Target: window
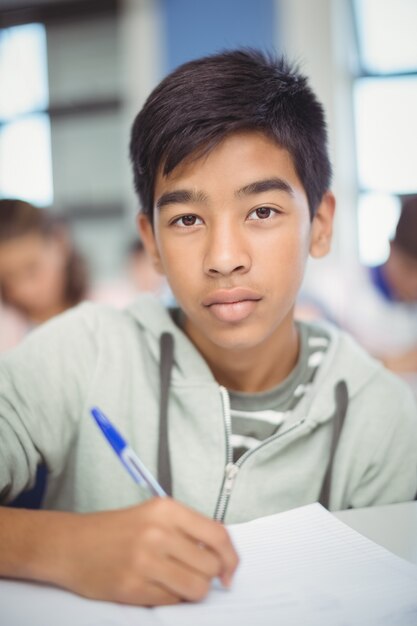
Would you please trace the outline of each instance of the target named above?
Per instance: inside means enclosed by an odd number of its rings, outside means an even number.
[[[20,197],[41,206],[51,205],[53,198],[50,128],[49,116],[46,112],[48,105],[48,93],[46,39],[45,28],[40,24],[29,24],[0,30],[0,92],[2,96],[0,102],[0,195],[4,197]]]
[[[11,3],[0,14],[0,197],[18,197],[50,210],[66,219],[72,229],[76,246],[90,262],[94,279],[113,276],[123,266],[127,242],[131,236],[131,223],[127,219],[125,183],[131,179],[127,152],[128,130],[125,120],[123,56],[119,44],[119,2],[115,0],[71,0],[64,2],[31,2],[22,0],[19,4],[31,10],[16,11]],[[28,15],[33,23],[22,25],[15,20],[24,19]]]
[[[417,21],[417,2],[413,0],[355,0],[354,5],[357,30],[360,73],[355,82],[354,104],[355,110],[357,157],[360,197],[358,210],[359,250],[362,263],[373,265],[385,262],[389,249],[388,242],[395,229],[399,213],[399,195],[417,193],[417,176],[415,166],[415,154],[417,143],[417,49],[415,41],[415,25]]]

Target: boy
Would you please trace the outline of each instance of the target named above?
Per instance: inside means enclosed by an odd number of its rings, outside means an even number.
[[[142,206],[138,227],[155,266],[166,275],[181,308],[171,313],[147,296],[123,313],[88,304],[47,324],[2,362],[0,382],[0,493],[6,503],[31,482],[38,462],[46,462],[49,472],[46,511],[2,510],[0,565],[1,575],[45,580],[87,596],[135,604],[154,605],[203,598],[216,575],[228,586],[238,561],[222,522],[238,522],[319,500],[333,510],[413,499],[417,486],[417,418],[412,397],[402,383],[364,353],[346,336],[329,327],[295,324],[292,312],[308,255],[320,257],[329,250],[334,209],[323,110],[303,78],[281,60],[268,59],[256,51],[232,51],[188,63],[166,78],[153,92],[132,126],[131,153],[135,182]],[[129,478],[92,420],[89,409],[97,404],[114,422],[172,498],[148,499]]]

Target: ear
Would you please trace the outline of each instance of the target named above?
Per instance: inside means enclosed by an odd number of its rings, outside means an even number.
[[[151,260],[154,268],[159,274],[165,274],[161,260],[157,243],[156,241],[153,227],[148,217],[144,213],[139,213],[137,217],[137,225],[140,237],[143,243],[147,253]]]
[[[310,254],[312,257],[319,258],[324,256],[330,251],[333,231],[333,224],[335,209],[335,200],[334,195],[330,192],[326,192],[323,197],[319,206],[316,211],[315,215],[312,222],[310,244]]]

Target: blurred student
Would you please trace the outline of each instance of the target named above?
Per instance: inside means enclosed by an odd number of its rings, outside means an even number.
[[[151,259],[145,249],[144,245],[140,239],[136,239],[129,247],[128,252],[127,270],[128,276],[136,291],[141,292],[150,292],[158,294],[166,283],[165,278],[156,271]]]
[[[349,331],[372,354],[378,358],[390,369],[407,380],[417,395],[417,195],[403,197],[402,208],[394,237],[390,242],[389,256],[383,264],[369,268],[362,268],[341,280],[340,276],[328,276],[314,287],[313,292],[325,311],[341,326]]]
[[[141,239],[136,239],[130,246],[128,251],[127,272],[129,280],[136,292],[146,292],[155,294],[166,306],[174,306],[175,300],[167,282],[166,277],[157,271],[151,257],[147,252]]]
[[[107,304],[118,309],[122,309],[134,301],[140,293],[150,293],[156,296],[165,306],[173,306],[174,298],[165,277],[156,270],[151,258],[146,251],[142,241],[138,238],[131,242],[126,251],[126,256],[123,269],[115,279],[96,283],[88,299],[98,303]]]
[[[382,265],[371,269],[371,282],[384,304],[388,303],[387,310],[383,307],[381,313],[387,316],[384,329],[380,328],[384,343],[379,351],[382,359],[389,368],[400,373],[405,372],[417,372],[417,195],[403,199],[401,212],[394,238],[390,243],[390,252],[387,261]],[[378,345],[374,351],[378,353]],[[388,333],[389,341],[385,337]]]
[[[0,352],[17,344],[24,335],[32,328],[82,301],[86,297],[88,283],[86,266],[82,258],[74,248],[64,224],[45,210],[38,208],[27,202],[17,199],[1,199],[0,204],[0,293],[2,305],[0,312]]]

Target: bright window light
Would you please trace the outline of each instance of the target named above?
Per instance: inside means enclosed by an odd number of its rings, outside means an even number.
[[[50,124],[48,115],[42,112],[48,107],[48,86],[46,36],[44,25],[39,24],[30,24],[1,30],[0,31],[0,196],[21,198],[41,206],[49,206],[53,200]]]
[[[360,260],[363,264],[372,266],[384,263],[388,257],[389,251],[389,241],[393,237],[400,212],[400,202],[398,198],[393,196],[375,193],[369,193],[367,194],[362,194],[359,201],[358,214],[358,224],[359,250]]]
[[[415,161],[417,138],[417,48],[416,40],[417,0],[353,0],[358,34],[360,67],[363,75],[355,80],[354,93],[358,180],[362,193],[359,200],[358,214],[359,259],[366,265],[381,265],[388,257],[390,240],[394,234],[400,211],[400,201],[398,196],[417,192],[417,179]]]
[[[362,79],[357,81],[355,90],[356,134],[359,182],[362,188],[402,194],[415,192],[417,183],[416,164],[415,158],[417,141],[417,76],[408,78]]]
[[[391,73],[417,70],[417,52],[416,37],[417,15],[417,0],[356,0],[355,5],[356,14],[358,18],[358,32],[363,66],[368,72],[379,73]]]
[[[37,114],[32,116],[28,116],[4,126],[0,131],[0,194],[4,197],[14,197],[26,200],[41,206],[52,205],[53,197],[52,170],[50,132],[50,125],[48,116],[44,114]]]
[[[44,110],[48,105],[47,53],[45,27],[40,24],[31,24],[5,29],[0,32],[0,120],[12,119],[17,116],[37,110]]]

